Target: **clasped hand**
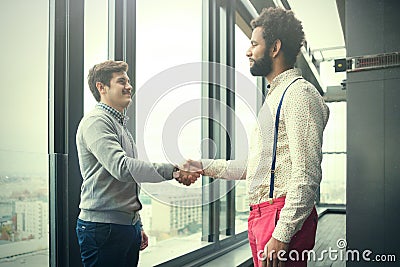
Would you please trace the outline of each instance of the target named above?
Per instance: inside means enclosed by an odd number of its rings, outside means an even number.
[[[201,161],[197,161],[191,160],[190,159],[178,166],[179,170],[179,177],[175,178],[178,182],[188,186],[196,182],[199,177],[204,174],[203,167]]]

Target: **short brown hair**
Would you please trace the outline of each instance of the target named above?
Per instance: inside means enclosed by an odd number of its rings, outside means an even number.
[[[100,94],[96,87],[96,82],[100,82],[110,87],[110,82],[113,76],[113,73],[128,72],[128,65],[126,62],[122,61],[107,60],[107,61],[94,65],[90,70],[87,78],[89,87],[93,95],[97,102],[99,102],[101,98],[100,99]]]

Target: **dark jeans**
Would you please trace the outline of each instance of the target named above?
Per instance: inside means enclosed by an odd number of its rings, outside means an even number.
[[[88,222],[78,219],[76,231],[80,247],[82,263],[84,267],[88,267],[97,266],[95,267],[123,266],[130,267],[137,266],[139,257],[139,250],[141,242],[141,233],[139,223],[132,225],[124,225],[105,223]]]

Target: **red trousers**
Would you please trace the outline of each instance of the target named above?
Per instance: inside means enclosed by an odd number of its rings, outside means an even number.
[[[263,251],[266,244],[270,239],[277,223],[279,219],[280,212],[285,203],[285,197],[282,197],[274,200],[273,204],[266,202],[251,206],[251,210],[248,220],[248,233],[249,241],[252,252],[254,267],[261,267],[262,263],[259,256],[262,256],[259,251]],[[285,267],[298,267],[307,266],[307,253],[301,253],[305,250],[310,250],[314,247],[318,216],[314,207],[309,217],[307,218],[302,227],[293,237],[289,245],[289,251],[284,255],[287,260]]]

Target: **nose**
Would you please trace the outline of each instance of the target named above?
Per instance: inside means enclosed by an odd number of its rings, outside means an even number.
[[[130,89],[130,90],[134,87],[129,83],[127,83],[125,87],[126,88]]]
[[[246,56],[250,58],[252,55],[251,47],[250,46],[246,52]]]

